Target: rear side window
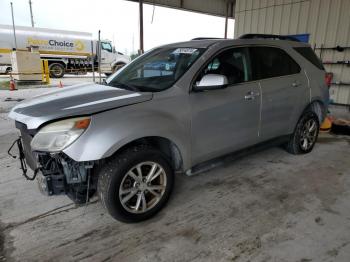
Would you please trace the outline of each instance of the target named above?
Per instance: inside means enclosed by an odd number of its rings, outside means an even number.
[[[321,70],[324,70],[324,67],[322,63],[318,57],[316,55],[313,50],[309,47],[295,47],[294,50],[298,52],[300,54],[306,59],[314,65]]]
[[[300,72],[300,67],[285,51],[279,48],[269,47],[250,47],[251,53],[250,51],[252,61],[253,73],[253,79],[256,80],[267,78],[277,77],[282,76],[296,74]]]

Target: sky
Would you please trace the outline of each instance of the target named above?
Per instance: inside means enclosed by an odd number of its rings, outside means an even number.
[[[117,50],[129,54],[137,52],[139,45],[139,26],[138,3],[121,0],[32,0],[32,4],[35,26],[37,27],[77,31],[92,33],[96,39],[98,30],[101,30],[101,38],[112,40],[115,44]],[[144,40],[145,50],[167,43],[189,40],[196,37],[224,37],[224,18],[184,11],[144,4]],[[28,0],[12,0],[13,4],[16,25],[27,26],[31,26],[30,15]],[[9,0],[0,0],[0,24],[5,24],[12,25],[10,2]],[[228,37],[233,39],[234,20],[229,19]]]

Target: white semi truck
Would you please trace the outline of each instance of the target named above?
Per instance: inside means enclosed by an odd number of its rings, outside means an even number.
[[[21,26],[15,26],[16,34],[17,50],[28,50],[29,47],[35,48],[39,51],[41,59],[48,60],[51,77],[59,78],[64,76],[65,73],[69,73],[82,74],[91,71],[93,62],[95,72],[98,70],[100,61],[101,72],[108,75],[119,69],[130,61],[130,57],[116,51],[109,40],[100,40],[100,48],[97,40],[93,40],[91,33],[80,32],[27,27]],[[15,48],[15,42],[13,32],[13,27],[8,25],[0,25],[0,73],[8,73],[11,69],[11,53]]]

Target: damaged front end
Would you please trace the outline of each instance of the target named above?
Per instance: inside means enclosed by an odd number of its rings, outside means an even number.
[[[55,152],[33,151],[31,145],[34,135],[22,124],[16,121],[16,127],[21,131],[21,136],[13,143],[8,152],[11,156],[20,160],[21,167],[24,177],[28,180],[37,180],[41,192],[48,196],[65,194],[76,203],[80,204],[88,202],[89,198],[96,192],[97,184],[97,176],[93,175],[97,167],[98,161],[91,161],[79,162],[75,161],[62,152]],[[16,144],[19,153],[17,157],[10,152]],[[28,175],[28,170],[27,165],[35,172],[32,176]]]
[[[96,176],[92,175],[95,162],[77,162],[71,159],[63,153],[57,154],[42,153],[38,152],[37,155],[39,166],[37,169],[38,174],[37,179],[41,192],[49,196],[54,195],[65,194],[76,203],[86,203],[92,195],[96,192],[96,187],[97,181],[95,181]]]

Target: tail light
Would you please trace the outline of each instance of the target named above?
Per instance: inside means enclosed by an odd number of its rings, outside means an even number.
[[[325,84],[329,87],[330,87],[333,79],[333,73],[329,72],[325,73]]]

